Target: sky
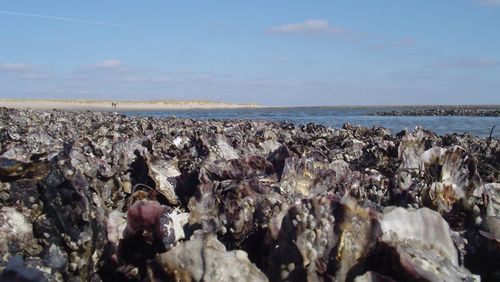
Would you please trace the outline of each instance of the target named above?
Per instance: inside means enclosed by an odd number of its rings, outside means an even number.
[[[280,106],[374,105],[423,104],[500,104],[500,0],[441,0],[259,1],[125,1],[121,0],[51,1],[17,1],[0,1],[0,98],[58,98],[81,99],[154,100],[160,99],[207,100]]]

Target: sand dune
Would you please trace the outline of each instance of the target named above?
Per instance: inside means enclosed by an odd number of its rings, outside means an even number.
[[[152,110],[175,109],[217,109],[250,108],[260,107],[255,104],[235,104],[219,102],[190,100],[185,101],[177,100],[162,100],[140,101],[86,100],[40,99],[0,99],[0,107],[19,108],[44,109],[86,110],[108,110],[112,111],[127,110]],[[113,108],[111,103],[116,103],[117,107]]]

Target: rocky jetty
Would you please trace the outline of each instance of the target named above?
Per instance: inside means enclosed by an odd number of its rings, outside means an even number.
[[[406,281],[499,281],[500,274],[500,141],[493,138],[484,139],[469,135],[437,135],[421,128],[392,134],[384,128],[368,128],[347,124],[339,130],[316,124],[298,125],[282,122],[138,118],[109,113],[19,110],[0,108],[0,281]]]
[[[442,107],[427,107],[429,108],[422,107],[406,109],[398,110],[386,111],[370,113],[369,115],[376,116],[473,116],[496,117],[500,117],[500,106],[478,107],[471,107],[449,106],[444,106]]]

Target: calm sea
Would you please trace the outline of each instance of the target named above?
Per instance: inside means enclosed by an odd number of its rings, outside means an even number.
[[[357,124],[369,127],[376,126],[382,126],[388,129],[394,134],[399,132],[404,129],[413,130],[415,126],[420,125],[439,134],[456,133],[461,133],[468,132],[480,136],[485,137],[489,136],[492,127],[496,126],[492,136],[500,139],[500,117],[446,116],[413,117],[405,116],[398,117],[392,116],[369,116],[368,114],[373,112],[397,110],[400,108],[394,107],[361,107],[292,107],[290,108],[268,108],[246,109],[224,109],[204,110],[200,109],[186,110],[140,111],[132,111],[120,112],[126,115],[135,116],[166,117],[174,116],[180,118],[203,119],[238,119],[284,121],[288,121],[297,124],[305,124],[313,122],[329,126],[335,128],[339,128],[345,123]]]

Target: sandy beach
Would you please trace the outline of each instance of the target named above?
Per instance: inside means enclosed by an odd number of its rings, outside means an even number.
[[[125,110],[156,110],[179,109],[223,109],[246,108],[255,108],[261,106],[254,104],[235,104],[210,101],[191,101],[169,100],[164,101],[160,100],[144,101],[95,100],[66,100],[36,99],[0,99],[0,107],[16,108],[21,109],[53,109],[76,110],[93,110],[108,111]],[[116,108],[112,107],[112,102],[117,104]]]

